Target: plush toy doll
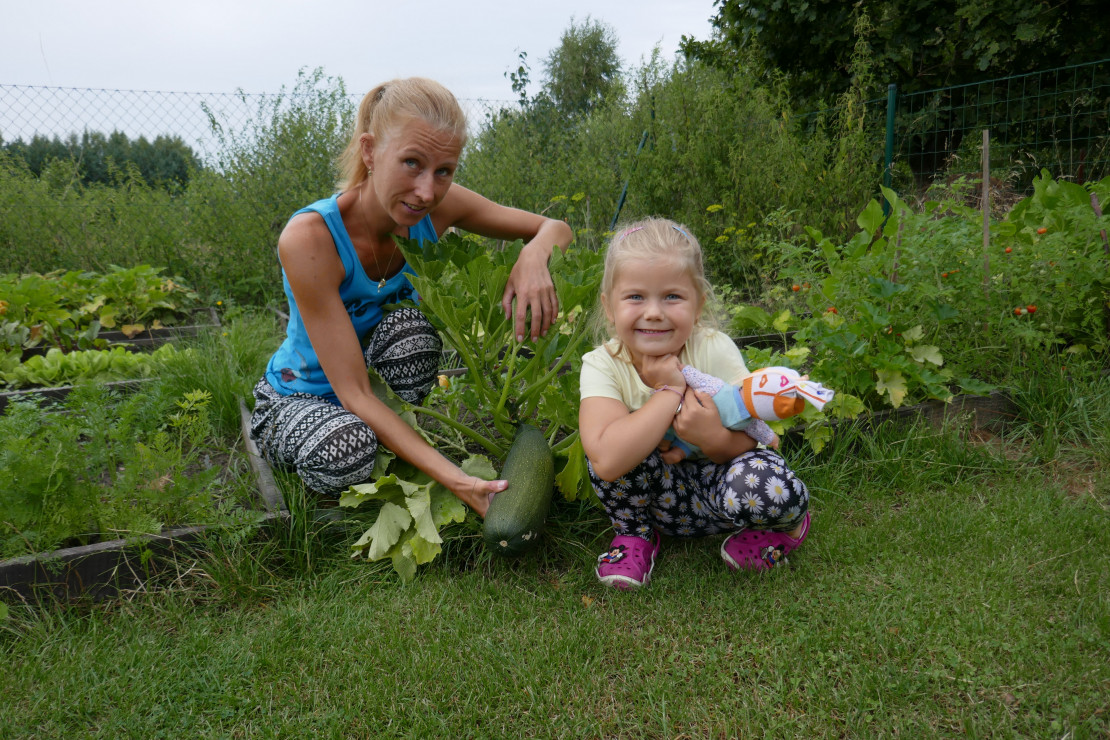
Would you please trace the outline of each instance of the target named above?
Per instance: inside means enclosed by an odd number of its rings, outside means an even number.
[[[834,392],[818,383],[804,378],[791,368],[774,366],[756,370],[738,386],[731,386],[720,379],[701,372],[688,365],[682,368],[682,373],[689,387],[712,395],[723,425],[730,429],[745,432],[764,445],[772,445],[778,438],[765,422],[786,419],[801,413],[807,401],[820,411],[834,397]],[[694,447],[679,439],[669,430],[666,437],[675,446],[684,450],[689,456],[697,452]]]

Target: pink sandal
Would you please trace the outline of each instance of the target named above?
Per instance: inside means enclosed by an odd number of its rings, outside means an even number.
[[[607,551],[599,555],[597,561],[596,574],[600,582],[620,590],[632,590],[640,588],[649,583],[660,546],[660,535],[653,530],[651,542],[635,536],[623,535],[615,536]]]
[[[722,558],[732,570],[767,570],[787,562],[787,555],[799,547],[806,538],[810,527],[810,512],[807,511],[802,523],[802,529],[798,537],[792,537],[784,532],[746,529],[731,535],[723,542],[720,551]]]

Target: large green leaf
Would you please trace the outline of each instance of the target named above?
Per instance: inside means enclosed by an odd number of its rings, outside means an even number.
[[[382,507],[375,522],[353,546],[356,550],[368,546],[367,558],[372,561],[380,559],[386,556],[391,548],[397,543],[403,533],[407,531],[412,520],[410,513],[404,508],[391,502],[386,502]]]

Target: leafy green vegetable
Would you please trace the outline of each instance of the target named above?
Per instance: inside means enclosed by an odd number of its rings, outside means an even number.
[[[0,386],[6,385],[11,388],[38,387],[54,387],[73,384],[80,381],[91,381],[104,382],[115,380],[149,377],[160,367],[182,353],[192,353],[192,349],[178,350],[168,343],[149,353],[135,353],[119,346],[110,349],[67,352],[52,348],[42,355],[34,355],[21,363],[11,361],[15,353],[0,359]]]

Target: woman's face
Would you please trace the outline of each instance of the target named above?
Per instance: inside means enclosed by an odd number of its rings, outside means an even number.
[[[451,185],[461,152],[458,140],[450,134],[434,128],[422,120],[413,119],[383,141],[374,142],[370,136],[373,191],[381,207],[392,221],[401,226],[413,226],[441,202]]]

